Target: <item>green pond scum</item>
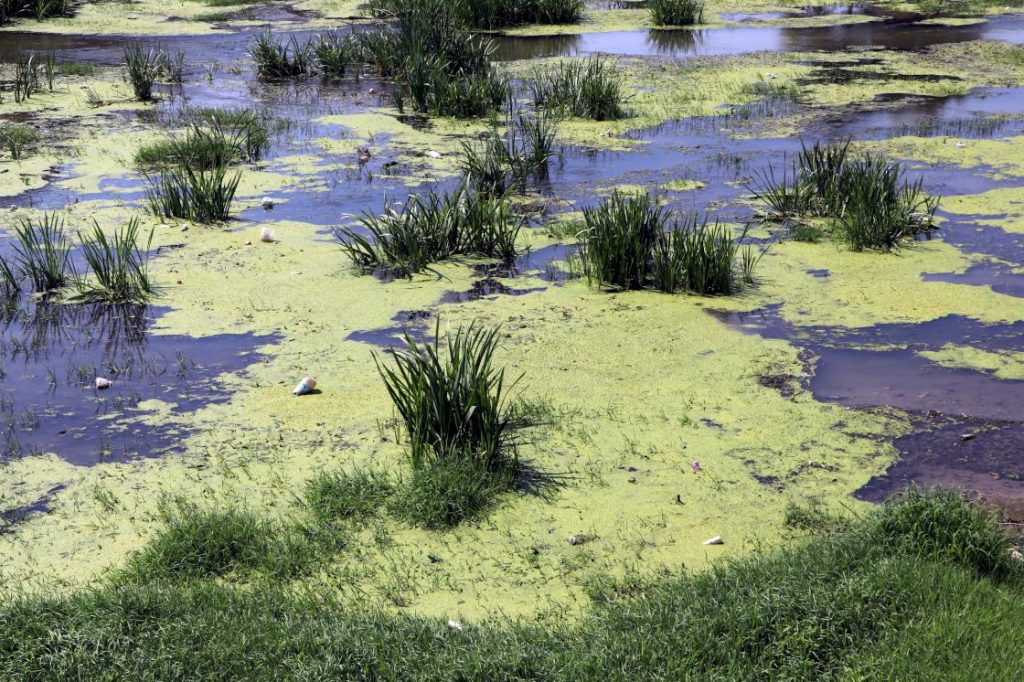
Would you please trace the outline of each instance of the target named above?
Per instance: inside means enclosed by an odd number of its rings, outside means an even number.
[[[1024,396],[1024,14],[993,2],[840,4],[707,0],[697,26],[659,29],[645,3],[592,1],[568,2],[479,3],[470,11],[461,0],[141,1],[74,4],[45,16],[24,10],[0,22],[0,678],[9,679],[1011,679],[1024,675],[1021,509]],[[257,66],[261,41],[345,47],[284,76]],[[392,63],[384,46],[411,44],[403,25],[430,31],[415,59]],[[927,467],[947,490],[922,490],[896,471],[901,461]],[[843,148],[847,159],[831,168],[798,163],[800,151]],[[77,312],[145,308],[142,327]],[[697,5],[664,1],[659,16],[690,16]],[[468,92],[476,73],[496,86],[482,101]],[[893,501],[867,502],[872,485]]]

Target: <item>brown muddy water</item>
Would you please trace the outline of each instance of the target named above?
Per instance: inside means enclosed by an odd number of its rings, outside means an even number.
[[[190,410],[230,396],[216,376],[243,373],[275,339],[244,334],[192,337],[159,334],[159,308],[74,308],[16,301],[0,322],[0,458],[8,459],[51,450],[81,466],[166,452],[185,431]],[[882,325],[865,329],[793,327],[772,308],[748,313],[715,313],[720,322],[770,338],[784,339],[807,351],[809,375],[804,386],[815,398],[860,409],[897,408],[921,417],[921,432],[896,441],[904,458],[858,494],[875,501],[910,481],[966,484],[999,499],[1024,500],[1018,452],[1024,451],[1024,381],[1000,379],[978,371],[943,367],[918,354],[955,343],[993,351],[1024,352],[1024,322],[990,326],[957,315],[922,324]],[[801,142],[884,139],[905,135],[987,138],[1024,134],[1024,87],[981,88],[952,97],[894,97],[892,101],[819,111],[799,137],[737,137],[780,107],[791,113],[805,106],[798,101],[765,102],[760,109],[730,110],[715,116],[682,120],[629,135],[646,143],[633,151],[600,151],[567,146],[540,190],[582,207],[595,203],[594,186],[657,185],[665,176],[703,181],[700,188],[664,198],[674,208],[714,206],[713,217],[739,223],[755,220],[755,208],[745,201],[748,180],[799,150]],[[498,37],[496,57],[508,61],[582,53],[677,58],[769,52],[838,52],[862,45],[901,51],[981,39],[1024,43],[1024,17],[1010,14],[967,26],[922,25],[898,19],[815,28],[750,27],[668,31],[654,30],[537,37]],[[308,122],[327,114],[356,112],[381,103],[370,83],[280,85],[260,83],[230,67],[244,58],[255,31],[225,35],[146,38],[143,43],[189,54],[184,85],[165,89],[152,123],[159,124],[184,106],[253,106],[291,124],[277,133],[269,155],[254,168],[274,170],[277,158],[303,152],[314,139],[338,134],[341,127]],[[356,171],[337,172],[329,154],[311,181],[276,194],[282,200],[271,214],[254,207],[239,214],[243,221],[292,220],[324,226],[324,240],[343,217],[380,209],[384,195],[401,200],[410,190],[392,170],[386,150]],[[977,225],[976,217],[947,214],[937,238],[984,259],[964,273],[926,273],[926,278],[991,288],[1024,298],[1024,276],[1011,264],[1024,262],[1024,235]],[[112,66],[120,63],[127,38],[7,33],[0,33],[0,59],[10,62],[21,49],[55,53],[60,61]],[[78,194],[56,183],[0,201],[0,208],[23,205],[52,211],[79,200],[144,204],[144,181],[137,173],[106,178],[95,193]],[[937,165],[912,169],[929,191],[948,196],[1019,186],[1016,177],[994,177],[990,168]],[[354,333],[349,338],[384,347],[398,343],[404,333],[423,334],[437,314],[434,309],[401,312],[388,327]],[[569,276],[564,264],[574,247],[559,244],[521,257],[515,271],[540,275],[547,286],[561,286]],[[455,305],[500,296],[529,296],[545,287],[518,287],[483,271],[471,289],[447,292],[436,305]],[[171,426],[153,427],[138,418],[153,402],[168,406]],[[839,67],[824,67],[811,77],[834,83],[861,76]],[[97,375],[112,379],[114,387],[101,393],[92,388]],[[75,163],[54,169],[55,178],[75,177]],[[728,17],[736,21],[777,18],[769,14]],[[383,134],[374,146],[387,150],[388,138]],[[45,511],[45,497],[29,511]],[[828,278],[822,269],[807,276]]]

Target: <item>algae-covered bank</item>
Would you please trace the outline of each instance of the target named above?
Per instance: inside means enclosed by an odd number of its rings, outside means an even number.
[[[341,1],[10,2],[0,7],[0,671],[3,679],[1014,679],[1022,675],[1024,503],[1024,13],[986,2],[848,4],[679,0]]]

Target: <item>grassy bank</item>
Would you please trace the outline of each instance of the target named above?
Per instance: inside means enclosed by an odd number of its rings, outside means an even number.
[[[524,622],[497,620],[478,625],[340,609],[327,593],[292,593],[275,581],[237,588],[218,581],[183,578],[141,580],[129,569],[104,585],[66,597],[35,596],[7,602],[0,609],[0,674],[5,679],[389,679],[1017,679],[1024,673],[1024,658],[1018,645],[1024,622],[1024,564],[1011,556],[1011,539],[997,531],[993,519],[951,494],[911,492],[906,501],[881,507],[862,518],[846,522],[815,510],[795,510],[788,516],[792,528],[812,528],[810,536],[788,549],[735,561],[708,572],[678,576],[649,586],[632,580],[596,581],[591,587],[593,606],[578,622],[543,628]]]

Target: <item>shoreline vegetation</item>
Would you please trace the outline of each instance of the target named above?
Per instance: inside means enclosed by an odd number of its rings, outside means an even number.
[[[357,610],[334,603],[328,591],[289,589],[279,576],[292,575],[305,539],[278,544],[267,523],[238,510],[216,514],[180,508],[148,548],[99,586],[66,596],[28,595],[0,604],[0,674],[9,679],[226,679],[545,680],[612,679],[1018,679],[1024,670],[1018,639],[1024,628],[1024,559],[989,514],[950,491],[910,489],[904,497],[857,518],[842,517],[816,507],[790,508],[786,523],[807,536],[789,547],[720,564],[711,570],[645,583],[626,578],[597,578],[589,585],[593,606],[575,622],[541,625],[501,618],[476,624]],[[230,575],[248,570],[263,576],[250,585],[231,585]],[[377,489],[371,476],[359,488]]]

